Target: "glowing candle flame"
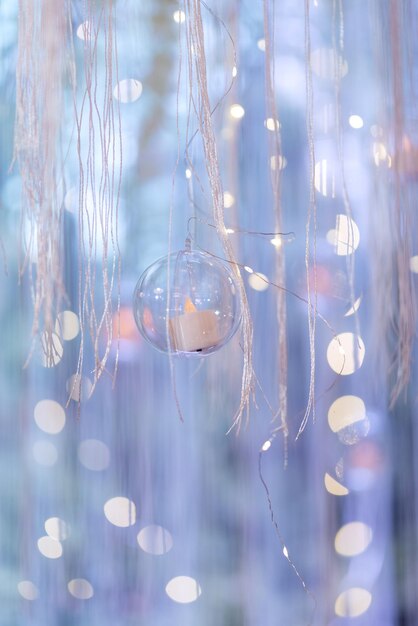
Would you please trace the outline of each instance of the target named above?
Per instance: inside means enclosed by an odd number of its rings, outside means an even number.
[[[196,312],[197,310],[197,308],[189,297],[186,297],[185,301],[184,310],[185,313],[189,313]]]

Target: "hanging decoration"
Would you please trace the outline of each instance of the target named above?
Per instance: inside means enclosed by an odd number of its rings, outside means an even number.
[[[144,337],[156,348],[162,351],[189,356],[206,356],[218,350],[229,341],[239,328],[241,314],[239,297],[234,276],[230,269],[223,263],[206,253],[192,250],[187,240],[185,249],[158,260],[145,271],[139,280],[134,293],[134,313],[138,328]],[[170,282],[167,288],[167,278]]]

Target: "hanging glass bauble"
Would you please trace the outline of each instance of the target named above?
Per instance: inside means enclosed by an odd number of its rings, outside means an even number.
[[[192,250],[186,245],[185,249],[160,259],[147,268],[139,280],[134,291],[133,308],[136,322],[141,333],[154,347],[161,351],[193,356],[203,356],[216,351],[228,342],[238,329],[241,315],[240,301],[233,275],[229,267],[219,260],[206,253]]]

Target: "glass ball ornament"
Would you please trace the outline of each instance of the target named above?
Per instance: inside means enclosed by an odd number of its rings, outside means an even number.
[[[139,330],[145,339],[160,351],[189,356],[205,356],[218,350],[230,340],[239,328],[241,317],[240,297],[231,269],[221,261],[204,252],[191,250],[186,241],[186,248],[156,261],[144,271],[135,288],[133,300],[134,317]]]

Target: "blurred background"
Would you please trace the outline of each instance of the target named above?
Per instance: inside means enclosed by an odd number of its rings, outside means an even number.
[[[242,270],[254,324],[254,364],[258,384],[247,427],[227,435],[240,399],[242,356],[238,334],[220,351],[202,360],[175,359],[176,388],[184,422],[178,416],[167,356],[154,350],[139,334],[132,313],[132,293],[140,274],[155,260],[167,254],[169,210],[173,206],[173,251],[182,248],[190,227],[197,247],[222,257],[211,213],[212,209],[200,136],[188,146],[194,172],[184,161],[188,113],[184,9],[172,0],[116,0],[112,17],[117,31],[119,96],[123,161],[119,216],[119,245],[122,258],[119,362],[116,383],[106,371],[90,398],[92,357],[87,348],[83,377],[75,379],[80,345],[79,305],[78,168],[71,87],[66,84],[61,139],[64,152],[61,193],[65,289],[68,296],[58,319],[55,358],[47,362],[38,341],[27,367],[33,313],[28,275],[18,280],[21,179],[12,161],[17,49],[18,2],[0,2],[0,211],[3,266],[0,282],[1,357],[0,362],[0,626],[139,626],[213,626],[333,625],[348,624],[386,626],[418,624],[416,371],[414,365],[409,387],[389,411],[385,338],[376,332],[393,298],[379,259],[393,255],[385,207],[394,195],[391,173],[394,157],[384,124],[389,113],[387,73],[379,64],[388,39],[387,2],[344,1],[344,56],[335,61],[336,2],[316,0],[310,3],[311,67],[314,103],[317,275],[318,311],[316,350],[316,418],[295,441],[308,399],[310,369],[305,254],[305,229],[309,195],[309,160],[306,124],[306,62],[304,5],[287,0],[277,3],[274,32],[278,121],[265,115],[265,40],[262,2],[212,0],[203,12],[211,103],[221,101],[235,73],[233,39],[237,57],[237,80],[213,115],[224,193],[225,219],[239,262],[253,271]],[[272,436],[278,399],[275,256],[278,247],[285,252],[288,318],[289,450],[286,468],[282,435]],[[84,1],[71,2],[78,98],[82,97],[84,45],[88,34]],[[283,231],[292,235],[276,237],[269,168],[282,169]],[[282,158],[271,162],[267,140],[280,122]],[[418,171],[412,158],[408,163],[408,192],[413,197]],[[103,42],[98,38],[98,85],[105,76]],[[416,281],[418,258],[411,250],[410,281]],[[405,92],[404,114],[412,123],[414,112]],[[115,341],[106,367],[113,369],[117,352]],[[417,69],[411,57],[408,69],[413,87]],[[346,217],[344,193],[349,196],[353,218]],[[415,25],[417,9],[406,3],[411,11],[407,18]],[[179,40],[182,44],[183,70],[179,79]],[[350,267],[354,274],[354,293],[350,293]],[[189,138],[198,126],[191,116]],[[414,138],[403,149],[413,153]],[[274,233],[271,237],[237,232]]]

